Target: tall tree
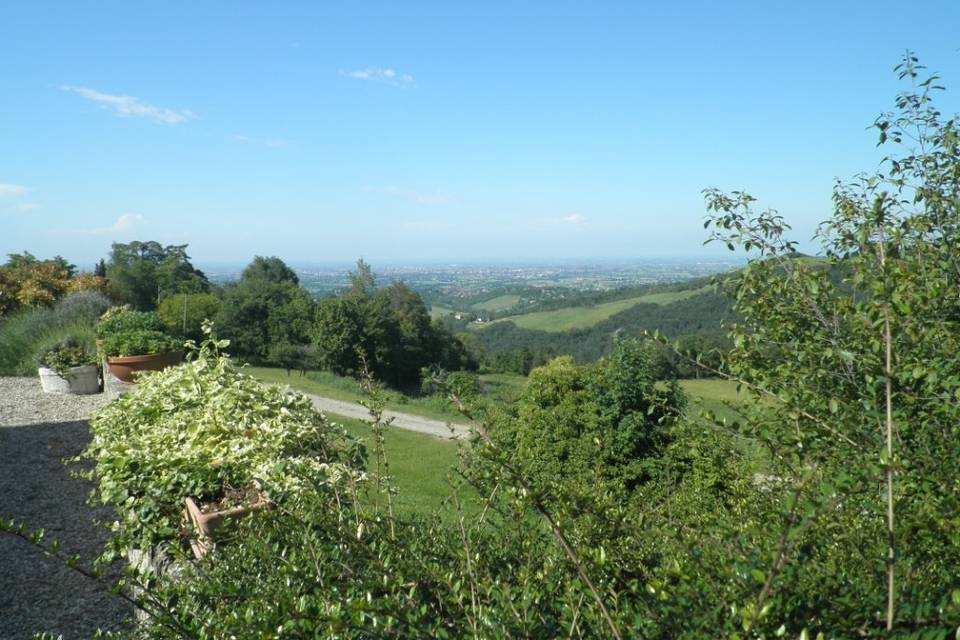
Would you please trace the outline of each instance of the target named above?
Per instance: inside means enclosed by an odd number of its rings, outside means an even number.
[[[429,313],[420,295],[402,282],[397,281],[376,294],[384,299],[389,307],[393,328],[388,346],[392,383],[398,386],[418,382],[423,367],[438,363],[439,351],[438,336],[434,331]]]
[[[369,264],[362,259],[358,259],[355,271],[350,273],[350,293],[355,296],[368,298],[373,295],[376,288],[376,279]]]
[[[295,285],[299,285],[299,280],[295,272],[284,263],[280,258],[273,256],[269,257],[255,256],[253,260],[244,270],[241,275],[241,279],[246,280],[256,278],[263,279],[277,283],[282,283],[287,282]]]
[[[136,241],[129,243],[113,243],[110,258],[106,266],[109,291],[114,298],[142,310],[154,310],[164,296],[179,293],[196,293],[209,291],[209,285],[206,276],[192,265],[186,251],[187,245],[173,245],[163,246],[154,241]]]
[[[942,118],[932,101],[937,77],[922,77],[916,59],[909,53],[897,70],[912,86],[897,98],[897,113],[880,115],[875,124],[881,144],[905,143],[905,154],[888,157],[877,173],[834,187],[834,216],[820,227],[829,269],[795,258],[784,220],[773,211],[755,211],[754,198],[743,192],[706,191],[715,239],[755,252],[755,258],[730,285],[743,321],[733,332],[728,374],[761,399],[744,422],[744,434],[766,444],[783,509],[768,525],[780,531],[755,590],[742,609],[748,613],[744,628],[768,626],[773,619],[794,620],[794,629],[823,625],[822,612],[796,596],[820,589],[836,575],[846,576],[829,597],[832,625],[827,632],[835,636],[878,635],[883,632],[943,629],[934,620],[944,612],[957,583],[955,567],[960,564],[958,485],[960,398],[960,259],[960,121]],[[830,272],[844,274],[839,286]]]
[[[311,295],[297,284],[296,275],[278,258],[264,258],[257,256],[244,271],[240,280],[225,287],[223,305],[217,320],[218,333],[231,340],[231,350],[236,354],[259,361],[266,361],[274,345],[303,345],[309,342],[312,331],[315,304]]]

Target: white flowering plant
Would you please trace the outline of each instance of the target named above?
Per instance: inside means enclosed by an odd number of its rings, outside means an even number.
[[[229,342],[213,338],[210,324],[203,328],[208,338],[197,347],[188,342],[191,355],[183,365],[143,376],[136,389],[105,406],[92,421],[93,440],[79,457],[95,463],[85,475],[96,482],[95,499],[116,508],[115,534],[107,557],[134,547],[144,548],[182,535],[181,513],[185,496],[214,502],[230,490],[255,485],[273,502],[295,499],[298,491],[337,491],[337,485],[362,482],[365,459],[364,447],[314,408],[309,398],[288,389],[264,385],[232,363],[223,351]]]

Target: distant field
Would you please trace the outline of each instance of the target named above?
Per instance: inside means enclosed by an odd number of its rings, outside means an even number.
[[[502,295],[486,301],[480,302],[473,304],[471,308],[475,310],[494,312],[504,311],[512,308],[518,304],[520,300],[520,295]]]
[[[513,402],[519,395],[527,381],[526,377],[518,374],[504,373],[496,373],[492,374],[484,374],[480,376],[482,391],[484,396],[496,402]]]
[[[550,311],[544,311],[507,317],[496,322],[510,321],[520,328],[553,332],[557,332],[580,328],[587,328],[640,303],[665,305],[695,296],[708,291],[709,287],[673,292],[656,293],[590,306],[571,307]]]
[[[751,396],[744,392],[738,392],[736,383],[731,381],[716,379],[688,379],[679,381],[682,388],[687,395],[690,408],[695,411],[690,415],[695,415],[696,409],[701,407],[713,412],[719,417],[734,420],[737,416],[736,411],[724,403],[738,404],[751,401]]]
[[[454,310],[448,307],[437,305],[433,305],[430,309],[430,315],[432,319],[434,319],[453,314]]]

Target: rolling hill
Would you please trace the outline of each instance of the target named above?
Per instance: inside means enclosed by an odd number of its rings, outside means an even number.
[[[640,336],[646,331],[657,331],[671,339],[690,334],[718,337],[725,335],[721,322],[734,317],[729,298],[712,290],[700,291],[701,283],[684,295],[675,295],[683,292],[671,292],[677,297],[670,303],[659,297],[660,303],[630,299],[629,307],[611,314],[609,303],[604,303],[603,318],[595,318],[590,326],[560,330],[535,329],[518,326],[517,321],[525,316],[516,316],[508,320],[470,325],[469,339],[476,342],[487,356],[495,359],[499,355],[527,351],[547,358],[558,355],[571,355],[581,362],[593,361],[609,352],[617,334]],[[583,309],[577,309],[572,317],[579,322],[585,322]],[[552,317],[567,318],[572,316],[561,315]]]
[[[548,311],[542,311],[506,317],[494,322],[511,322],[519,328],[552,332],[588,328],[613,316],[640,304],[667,305],[709,292],[713,288],[708,285],[685,290],[657,292],[630,298],[592,305],[575,306]]]

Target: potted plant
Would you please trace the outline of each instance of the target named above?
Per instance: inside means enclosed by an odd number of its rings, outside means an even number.
[[[200,558],[215,546],[217,532],[226,521],[239,519],[252,512],[265,508],[271,504],[254,483],[244,490],[228,489],[222,497],[216,500],[202,500],[189,497],[185,498],[184,520],[192,529],[191,548],[196,558]]]
[[[95,342],[97,349],[101,348],[110,328],[110,324],[116,316],[125,313],[130,312],[131,308],[129,304],[111,306],[101,314],[95,328],[96,335]]]
[[[142,312],[131,309],[130,305],[113,306],[101,315],[96,327],[96,341],[97,347],[102,347],[106,339],[111,335],[138,330],[164,331],[164,326],[157,312]]]
[[[144,371],[157,371],[179,364],[183,357],[180,341],[159,331],[142,329],[135,329],[111,334],[103,340],[102,350],[106,358],[106,362],[112,374],[123,382],[134,382],[135,375]]]
[[[52,345],[40,354],[38,371],[42,388],[45,393],[77,394],[91,394],[100,392],[99,377],[95,354],[81,342],[72,337]]]

